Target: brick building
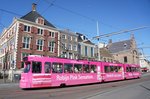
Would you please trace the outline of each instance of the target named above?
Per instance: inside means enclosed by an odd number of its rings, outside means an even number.
[[[20,18],[14,18],[13,22],[12,23],[8,28],[3,31],[1,36],[0,37],[0,42],[2,42],[0,45],[0,55],[1,71],[5,69],[6,70],[16,69],[20,69],[24,67],[23,64],[22,59],[24,56],[31,55],[51,56],[59,56],[59,42],[58,42],[60,37],[59,36],[59,32],[57,28],[49,22],[42,16],[36,11],[36,4],[33,4],[32,7],[32,11],[31,11],[25,15]]]

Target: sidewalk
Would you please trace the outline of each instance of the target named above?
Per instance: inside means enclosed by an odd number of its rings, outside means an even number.
[[[19,81],[13,81],[13,82],[7,79],[6,78],[6,82],[5,83],[3,79],[0,79],[0,88],[8,88],[16,86],[19,86]]]
[[[4,83],[4,79],[0,79],[0,85],[3,84],[10,84],[15,83],[19,83],[19,81],[17,81],[13,80],[13,82],[11,81],[7,78],[5,78],[6,83],[5,81]]]

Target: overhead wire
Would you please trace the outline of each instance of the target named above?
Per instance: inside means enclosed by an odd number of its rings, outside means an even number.
[[[22,15],[14,12],[2,9],[0,9],[2,11],[13,15],[22,16]]]
[[[53,2],[45,1],[50,4],[49,5],[45,10],[42,10],[44,11],[40,14],[42,15],[51,7],[53,6],[54,2],[56,2],[56,0],[51,1]]]
[[[38,4],[39,4],[40,0],[36,0],[35,3]]]
[[[52,3],[54,2],[49,2],[48,0],[44,0],[45,2],[51,4],[48,6],[52,7],[50,6],[54,6],[58,8],[66,11],[75,15],[80,16],[93,22],[97,22],[97,21],[106,26],[112,28],[116,29],[120,29],[121,28],[115,27],[112,25],[106,23],[99,20],[97,20],[93,18],[87,16],[79,13],[71,10],[63,7],[59,5]]]
[[[22,16],[22,15],[14,12],[3,9],[0,9],[1,13],[3,12],[14,15],[19,16],[19,17]],[[2,29],[1,30],[5,28],[6,26],[1,22],[1,18],[0,20],[0,26]],[[2,13],[1,16],[2,18]]]

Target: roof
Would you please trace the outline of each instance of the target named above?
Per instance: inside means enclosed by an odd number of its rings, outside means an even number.
[[[88,37],[87,39],[83,34],[79,33],[75,33],[78,35],[78,42],[81,42],[92,45],[96,45],[93,43],[89,40],[88,41]],[[84,39],[82,37],[83,35]]]
[[[60,33],[63,33],[69,35],[76,36],[77,38],[77,35],[73,32],[69,30],[59,30]]]
[[[84,43],[92,45],[96,45],[89,40],[85,41]]]
[[[111,55],[107,48],[100,48],[100,55],[104,57],[113,57],[112,54]]]
[[[115,53],[128,50],[131,48],[131,40],[127,40],[123,41],[117,42],[112,43],[107,46],[109,51],[112,53]]]
[[[36,11],[32,11],[30,12],[20,18],[26,20],[33,22],[36,22],[36,20],[39,16],[40,17],[44,19],[44,25],[49,26],[55,28],[56,28],[54,25],[49,22],[42,16],[37,12]]]

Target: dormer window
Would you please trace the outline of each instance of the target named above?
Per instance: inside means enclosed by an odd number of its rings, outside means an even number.
[[[86,40],[86,37],[85,36],[81,36],[82,40]]]
[[[128,47],[127,46],[126,42],[125,44],[124,42],[124,48]]]
[[[44,19],[40,17],[39,16],[36,20],[36,23],[44,25]]]

